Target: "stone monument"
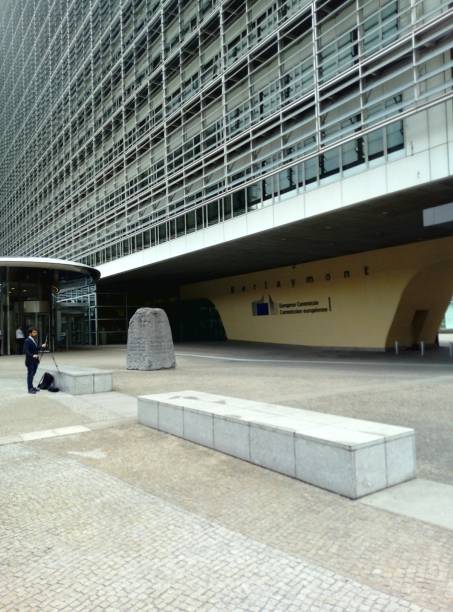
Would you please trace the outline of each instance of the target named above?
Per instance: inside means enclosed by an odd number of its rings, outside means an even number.
[[[174,348],[170,325],[165,311],[159,308],[139,308],[132,317],[129,323],[127,346],[127,369],[136,370],[155,370],[176,367]]]

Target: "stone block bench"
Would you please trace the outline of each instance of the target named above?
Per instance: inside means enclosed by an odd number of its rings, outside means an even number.
[[[142,424],[248,461],[350,498],[355,499],[415,477],[415,433],[412,429],[311,411],[195,391],[185,391],[138,397],[138,421]]]
[[[89,394],[112,391],[112,372],[100,369],[92,368],[85,368],[64,366],[57,368],[48,366],[40,368],[40,377],[44,372],[48,372],[54,376],[56,386],[62,391],[66,392],[73,395]]]

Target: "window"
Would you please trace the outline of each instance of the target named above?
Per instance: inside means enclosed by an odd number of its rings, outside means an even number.
[[[262,199],[264,203],[264,201],[272,199],[273,193],[273,184],[274,178],[275,177],[271,176],[266,178],[261,181],[262,191]]]
[[[228,195],[223,198],[223,204],[224,218],[225,220],[231,218],[232,214],[232,212],[231,195]]]
[[[185,216],[181,216],[176,219],[176,234],[178,237],[184,235],[185,233]]]
[[[318,161],[317,156],[304,162],[304,168],[305,184],[309,184],[317,181],[317,177]]]
[[[404,148],[404,144],[403,121],[398,121],[392,124],[391,124],[386,127],[387,153],[391,153],[400,149]]]
[[[279,186],[280,196],[288,192],[292,191],[296,189],[295,172],[295,168],[291,167],[280,172],[279,175]]]
[[[342,167],[344,171],[358,165],[364,163],[365,159],[364,152],[364,142],[363,138],[359,138],[348,142],[343,145],[341,150],[342,160]]]
[[[219,205],[218,201],[213,201],[215,202],[210,202],[207,206],[207,212],[208,226],[216,224],[219,222]]]
[[[189,233],[194,232],[196,229],[196,218],[195,211],[190,211],[185,215],[186,221],[185,220],[186,228],[186,232]]]
[[[319,160],[320,178],[325,178],[339,172],[339,168],[340,164],[339,159],[339,148],[335,148],[330,150],[319,156]]]
[[[247,207],[248,211],[254,210],[260,207],[261,201],[260,185],[257,183],[247,187]]]
[[[167,231],[167,223],[163,223],[158,226],[158,239],[159,243],[162,243],[168,240]]]
[[[233,198],[233,216],[235,217],[244,214],[246,209],[245,196],[245,190],[239,190],[241,191],[234,192],[232,196]]]
[[[368,160],[373,160],[384,155],[384,144],[383,129],[373,131],[366,136],[368,156]]]

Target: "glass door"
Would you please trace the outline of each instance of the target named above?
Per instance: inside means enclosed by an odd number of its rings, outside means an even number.
[[[25,332],[27,335],[27,330],[31,327],[36,327],[39,333],[39,343],[50,342],[51,333],[50,332],[51,328],[50,323],[50,317],[49,313],[38,313],[28,313],[24,314],[25,328]]]

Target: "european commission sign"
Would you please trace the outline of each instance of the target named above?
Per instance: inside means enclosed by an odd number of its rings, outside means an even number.
[[[303,301],[283,302],[275,302],[269,294],[268,296],[252,302],[252,316],[286,315],[297,314],[311,314],[324,312],[332,312],[332,307],[331,298],[327,297],[327,302],[323,304],[318,300]]]

